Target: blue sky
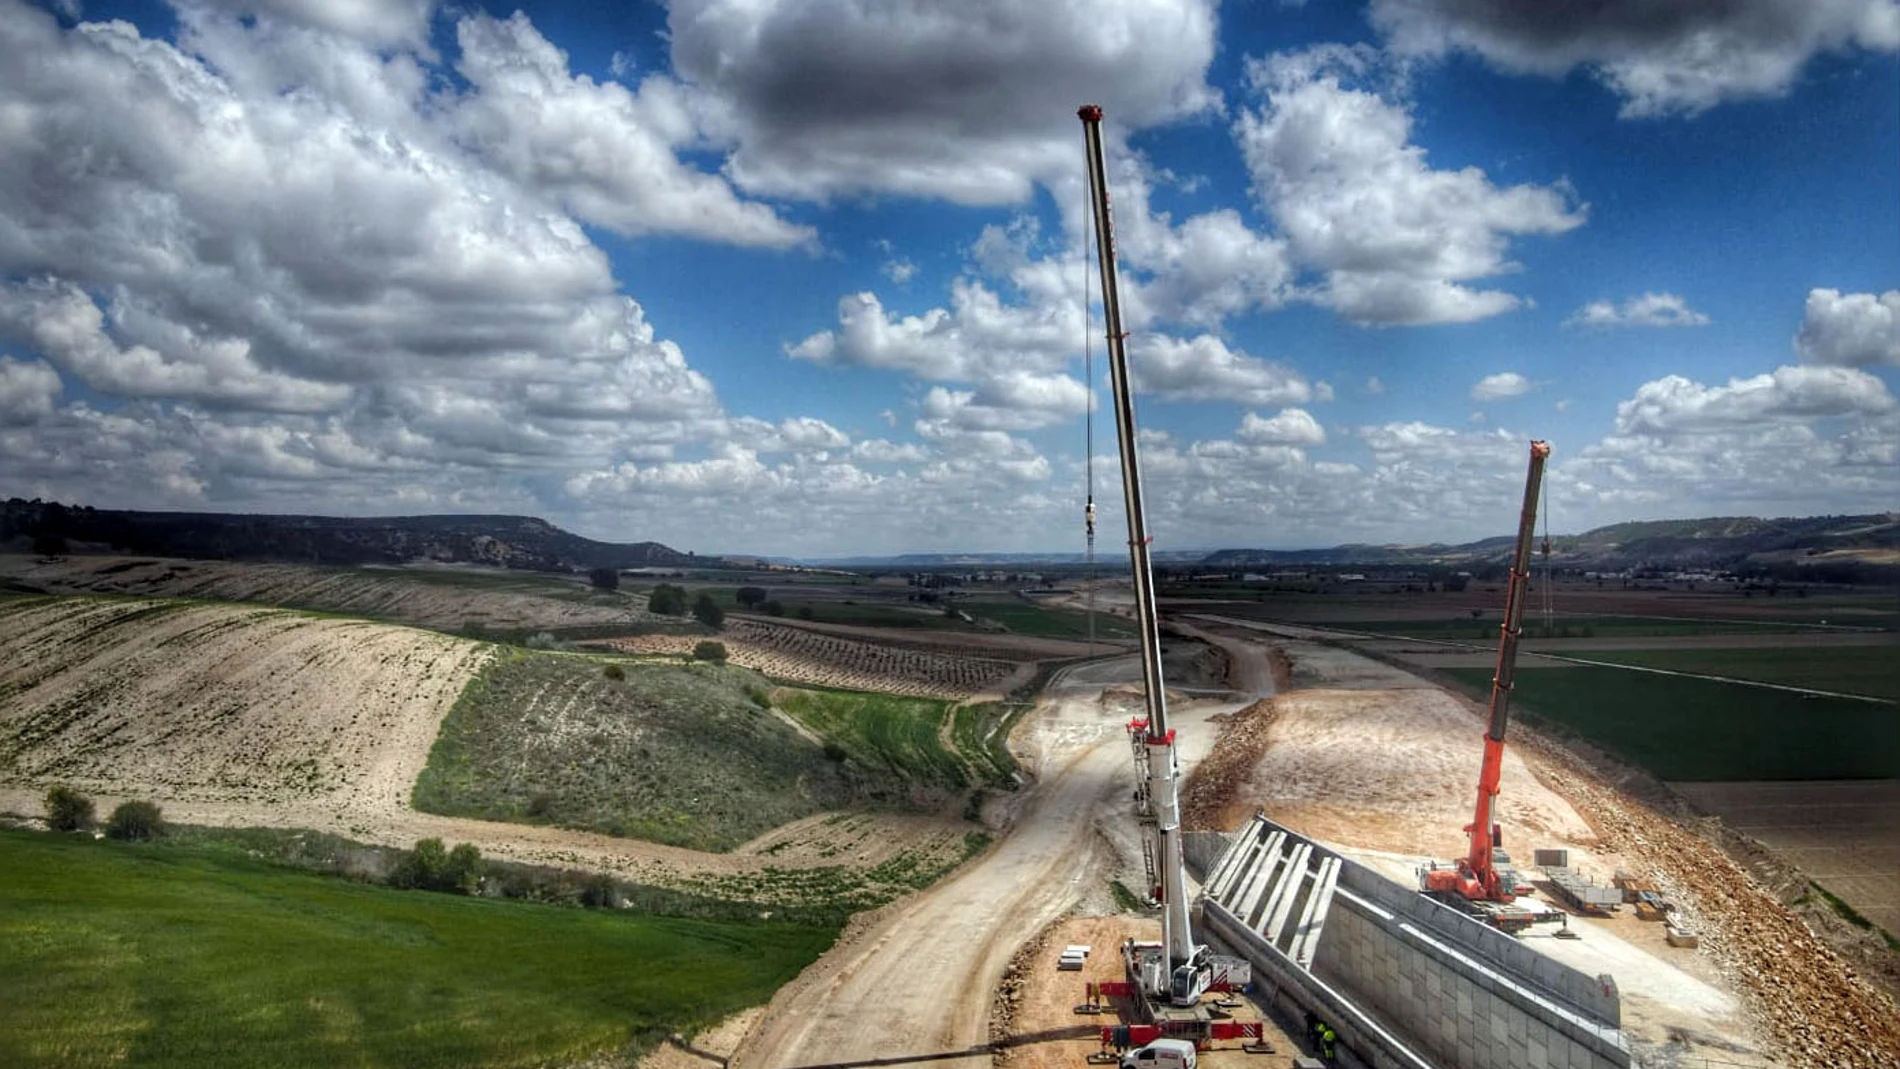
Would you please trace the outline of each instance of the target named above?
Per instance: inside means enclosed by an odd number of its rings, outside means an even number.
[[[938,550],[1080,549],[1085,404],[1103,396],[1098,293],[1089,305],[1098,379],[1083,375],[1083,161],[1077,104],[1104,104],[1151,524],[1163,548],[1460,540],[1508,530],[1529,436],[1553,440],[1549,508],[1559,531],[1635,518],[1890,511],[1900,502],[1900,5],[1891,0],[1749,0],[1727,5],[1608,3],[1563,16],[1532,0],[1063,4],[690,0],[603,13],[595,5],[439,6],[427,0],[209,0],[179,5],[0,2],[0,93],[10,153],[0,165],[0,493],[123,507],[346,513],[525,511],[602,539],[657,539],[698,551],[817,555]],[[1113,435],[1097,421],[1095,489],[1108,544],[1119,528]]]

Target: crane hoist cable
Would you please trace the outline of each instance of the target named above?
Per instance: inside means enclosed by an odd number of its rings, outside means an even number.
[[[1548,503],[1548,480],[1540,485],[1540,506],[1544,528],[1542,544],[1543,579],[1541,593],[1541,602],[1544,636],[1548,638],[1554,633],[1554,620],[1550,525],[1550,515]]]
[[[1082,326],[1084,342],[1085,382],[1085,521],[1086,543],[1084,584],[1087,621],[1089,654],[1093,655],[1096,635],[1095,592],[1095,509],[1093,495],[1093,399],[1092,342],[1089,325],[1089,226],[1085,223],[1082,230]],[[1083,218],[1088,219],[1094,209],[1086,182],[1083,188],[1084,207]],[[1086,151],[1087,134],[1085,129],[1084,138]]]

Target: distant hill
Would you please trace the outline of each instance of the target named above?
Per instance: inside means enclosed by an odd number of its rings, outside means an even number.
[[[161,556],[227,560],[266,560],[324,564],[371,564],[431,560],[545,571],[706,564],[702,559],[655,542],[605,543],[578,536],[537,518],[499,515],[445,515],[371,518],[108,510],[17,499],[8,500],[0,517],[0,545],[22,550],[51,547],[61,541],[73,551],[92,549]]]
[[[1832,570],[1900,569],[1900,513],[1770,519],[1735,517],[1621,523],[1551,539],[1553,560],[1558,566],[1583,570]],[[1225,549],[1202,558],[1205,566],[1222,568],[1332,564],[1363,565],[1461,566],[1508,563],[1513,541],[1508,535],[1462,544],[1356,544],[1308,550]]]

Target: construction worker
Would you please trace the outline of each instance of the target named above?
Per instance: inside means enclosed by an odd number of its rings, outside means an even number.
[[[1337,1036],[1333,1029],[1326,1023],[1309,1012],[1306,1016],[1308,1029],[1314,1045],[1323,1061],[1330,1066],[1335,1061],[1335,1047]]]

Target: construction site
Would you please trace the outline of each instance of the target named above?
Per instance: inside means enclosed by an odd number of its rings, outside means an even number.
[[[1099,107],[1081,118],[1125,530],[1106,534],[1116,566],[1095,570],[1094,415],[1088,418],[1087,571],[943,607],[892,577],[833,572],[772,582],[801,601],[791,617],[716,576],[681,579],[693,593],[755,608],[708,632],[649,611],[654,597],[508,579],[437,569],[426,604],[402,588],[413,575],[118,558],[8,559],[0,569],[19,597],[5,608],[0,809],[20,823],[50,785],[75,784],[106,800],[157,798],[180,824],[311,831],[383,847],[451,837],[506,861],[574,870],[741,905],[762,925],[780,908],[836,907],[843,934],[785,972],[769,1001],[639,1048],[641,1069],[843,1069],[868,1066],[1376,1069],[1890,1069],[1900,1065],[1900,946],[1891,938],[1900,799],[1881,776],[1894,702],[1841,684],[1736,678],[1610,658],[1627,636],[1555,637],[1545,468],[1553,446],[1527,439],[1508,567],[1499,580],[1397,610],[1342,583],[1273,604],[1261,589],[1161,587],[1148,532]],[[1718,770],[1692,767],[1710,723],[1648,767],[1553,713],[1526,721],[1522,697],[1584,671],[1618,672],[1619,687],[1574,698],[1612,707],[1653,675],[1852,705],[1876,742],[1782,766],[1769,736],[1706,743],[1742,755]],[[1840,625],[1835,614],[1788,644],[1876,659],[1896,650],[1893,631]],[[1621,599],[1592,618],[1629,620],[1648,608],[1597,583],[1582,596]],[[536,632],[519,647],[474,639],[505,622]],[[1694,636],[1664,656],[1729,654],[1733,647]],[[329,619],[362,606],[398,605],[413,618]],[[1619,741],[1666,729],[1613,723]],[[242,683],[249,702],[202,695]],[[1856,800],[1811,802],[1830,784]],[[1542,639],[1525,622],[1542,596]],[[1839,839],[1799,825],[1826,818]],[[607,1056],[557,1064],[629,1065]]]

